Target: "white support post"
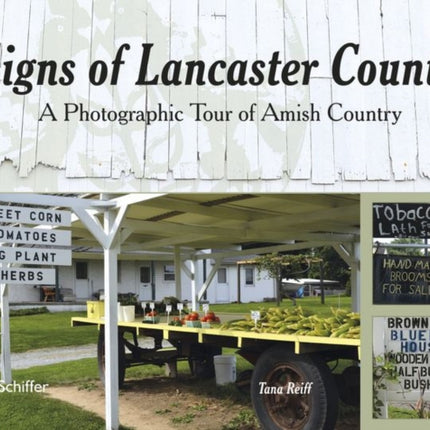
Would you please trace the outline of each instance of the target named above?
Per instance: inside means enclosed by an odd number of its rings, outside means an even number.
[[[1,292],[1,378],[4,383],[8,384],[12,382],[11,364],[10,353],[10,336],[9,313],[9,309],[8,286],[5,284],[1,284],[0,288]]]
[[[221,264],[222,259],[218,259],[215,263],[209,274],[206,279],[198,293],[197,300],[201,300],[201,299],[212,281],[219,268]]]
[[[117,303],[118,299],[117,292],[117,259],[119,251],[118,240],[113,240],[109,245],[109,247],[104,249],[104,271],[105,293],[105,391],[106,395],[105,399],[106,407],[106,430],[117,430],[119,427],[119,415],[118,398],[119,394],[118,375],[118,308]],[[105,212],[104,217],[104,231],[107,237],[112,234],[115,221],[115,213],[110,210]]]
[[[190,279],[191,277],[191,284],[192,304],[192,310],[195,311],[197,310],[197,306],[196,283],[196,277],[195,275],[196,261],[194,257],[190,260],[191,264],[190,269],[191,274]]]
[[[179,299],[180,301],[182,298],[182,288],[181,271],[182,267],[181,258],[181,250],[179,246],[175,246],[174,249],[174,256],[175,278],[175,297]]]

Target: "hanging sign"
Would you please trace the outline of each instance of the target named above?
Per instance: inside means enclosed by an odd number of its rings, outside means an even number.
[[[374,304],[430,304],[430,258],[422,256],[406,256],[374,254],[373,259],[373,266],[374,270],[373,277],[373,298]]]
[[[420,317],[410,316],[408,317],[390,317],[386,318],[385,338],[385,344],[386,350],[390,352],[391,361],[395,367],[396,373],[398,377],[398,383],[402,389],[401,397],[407,396],[415,400],[419,399],[419,392],[429,390],[430,386],[429,358],[430,350],[430,318],[426,317]],[[390,393],[390,397],[398,397],[395,393]],[[399,391],[399,385],[394,387],[395,391]]]
[[[55,269],[24,268],[0,268],[0,283],[9,284],[24,284],[55,285],[56,283]]]
[[[48,265],[71,266],[71,250],[48,248],[37,248],[15,247],[0,247],[0,263],[16,263],[38,265]]]
[[[38,228],[26,228],[6,226],[0,226],[0,243],[31,244],[57,246],[71,246],[71,231],[67,230],[58,230]]]
[[[373,238],[423,238],[430,237],[430,204],[418,203],[373,203]]]
[[[69,226],[71,225],[71,212],[62,210],[46,209],[24,207],[12,206],[6,206],[0,205],[0,222],[15,223],[27,224],[44,225]]]

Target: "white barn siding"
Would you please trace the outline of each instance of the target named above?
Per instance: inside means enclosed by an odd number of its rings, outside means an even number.
[[[348,42],[360,43],[359,56],[350,52],[341,73],[353,77],[360,62],[368,58],[377,63],[382,60],[421,60],[426,68],[428,53],[425,35],[429,32],[425,19],[429,8],[426,2],[351,0],[265,0],[228,2],[155,0],[58,2],[54,0],[1,0],[0,5],[1,62],[28,59],[64,61],[70,59],[76,62],[74,82],[68,86],[35,85],[28,95],[13,94],[11,86],[0,85],[0,190],[64,191],[82,189],[95,192],[112,186],[116,191],[213,191],[221,189],[240,191],[361,191],[370,187],[379,191],[427,190],[429,176],[428,137],[429,85],[402,85],[382,87],[378,82],[366,87],[356,84],[343,87],[333,81],[331,67],[334,56],[341,45]],[[153,78],[169,60],[205,60],[208,66],[217,60],[269,61],[273,52],[279,51],[281,60],[319,60],[319,66],[312,71],[309,85],[223,85],[135,86],[143,43],[153,43],[149,72]],[[184,121],[159,121],[149,125],[134,122],[127,125],[115,123],[63,121],[65,102],[83,104],[84,109],[130,110],[162,107],[184,112]],[[326,108],[333,102],[343,103],[346,110],[374,109],[403,110],[397,125],[380,122],[334,122],[327,119]],[[88,69],[93,61],[103,59],[110,66],[117,49],[124,43],[130,43],[131,51],[125,51],[117,85],[108,83],[98,86],[89,84]],[[260,115],[271,102],[275,109],[309,109],[311,103],[321,110],[321,121],[261,121]],[[189,103],[206,102],[209,109],[234,111],[229,121],[194,122],[194,110]],[[46,104],[50,103],[59,121],[37,121]],[[253,121],[238,121],[239,111],[249,109],[255,102],[256,116]],[[17,50],[10,54],[5,47],[13,43]]]

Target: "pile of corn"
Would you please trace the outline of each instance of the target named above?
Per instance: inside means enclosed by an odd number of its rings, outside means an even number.
[[[221,329],[249,331],[260,333],[266,333],[289,334],[309,336],[318,336],[356,339],[360,338],[360,317],[358,313],[353,312],[349,312],[343,309],[339,309],[331,308],[332,316],[328,317],[322,317],[315,314],[306,316],[302,308],[299,306],[292,308],[271,308],[260,311],[260,319],[256,323],[249,318],[245,319],[230,321],[221,325]]]

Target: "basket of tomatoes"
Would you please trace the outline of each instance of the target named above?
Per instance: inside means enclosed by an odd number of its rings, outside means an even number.
[[[192,312],[191,312],[184,317],[184,322],[187,327],[201,327],[200,316],[198,312],[194,311]]]
[[[202,327],[206,328],[210,328],[212,325],[213,324],[218,324],[220,323],[220,319],[218,316],[217,317],[213,311],[208,311],[205,316],[201,317],[200,322],[201,320]]]
[[[143,322],[148,323],[159,323],[160,321],[160,317],[158,316],[158,312],[155,310],[153,310],[148,313],[145,314]]]

